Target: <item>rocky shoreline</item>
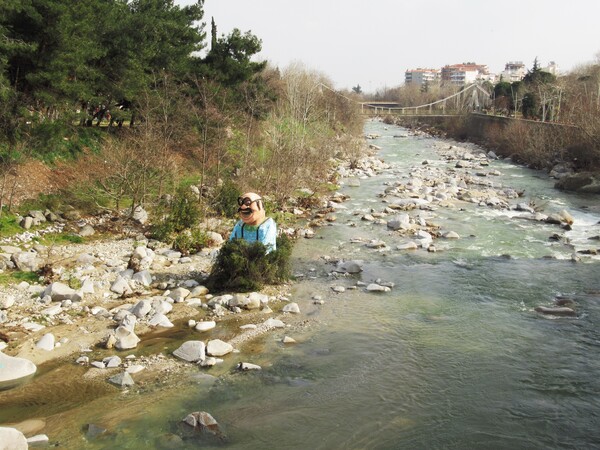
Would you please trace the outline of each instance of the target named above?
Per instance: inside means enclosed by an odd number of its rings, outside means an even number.
[[[0,364],[0,389],[28,380],[35,372],[35,366],[55,360],[88,368],[84,379],[104,382],[129,390],[141,380],[153,378],[152,374],[165,374],[222,364],[234,354],[238,371],[261,370],[260,366],[247,362],[241,347],[271,330],[284,330],[283,345],[294,344],[293,330],[304,319],[297,303],[291,299],[289,285],[273,287],[261,292],[215,296],[199,283],[206,275],[221,241],[214,235],[215,246],[188,257],[138,234],[126,237],[51,248],[5,245],[0,248],[12,260],[17,253],[46,253],[53,262],[52,268],[55,281],[47,286],[25,282],[6,288],[0,294],[0,321],[7,344],[3,344],[0,363],[12,367],[8,372]],[[488,167],[497,156],[476,146],[461,146],[436,143],[436,151],[445,162],[445,167],[426,160],[406,174],[398,174],[398,180],[387,182],[379,196],[383,208],[360,214],[360,219],[382,225],[401,241],[393,248],[381,239],[355,242],[375,251],[439,251],[448,242],[462,238],[456,232],[435,223],[437,208],[459,208],[468,203],[491,209],[511,211],[522,219],[557,225],[557,235],[573,226],[573,218],[567,211],[545,214],[524,201],[518,191],[494,182],[499,172]],[[339,161],[336,170],[347,186],[360,187],[360,180],[394,169],[375,155],[370,155],[353,164]],[[176,327],[186,329],[190,338],[170,354],[157,353],[143,356],[134,354],[147,337]],[[345,207],[346,195],[336,193],[322,202],[306,228],[286,231],[302,237],[313,237],[315,228],[335,221],[335,212]],[[207,412],[195,411],[183,420],[189,425],[219,435],[218,425]],[[333,277],[360,272],[362,262],[353,260],[331,260]],[[571,305],[557,303],[555,307],[541,306],[539,312],[548,315],[574,315]],[[388,292],[394,286],[380,280],[370,284],[357,286],[372,292]],[[223,328],[220,338],[203,339],[203,332]],[[30,434],[30,443],[49,440],[47,436]],[[577,262],[587,255],[573,251],[572,259]],[[0,428],[0,436],[12,436],[14,432]],[[333,285],[333,292],[343,293],[344,286]],[[322,298],[315,298],[313,302],[323,304]],[[13,424],[14,429],[24,429],[20,424]]]

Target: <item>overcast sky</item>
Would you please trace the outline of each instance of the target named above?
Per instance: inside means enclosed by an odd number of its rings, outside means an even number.
[[[562,71],[569,71],[575,66],[593,61],[600,50],[600,0],[502,0],[495,2],[485,0],[206,0],[204,5],[206,30],[210,35],[210,19],[214,17],[219,35],[228,33],[234,28],[252,32],[262,40],[263,47],[259,56],[282,68],[295,61],[301,61],[309,68],[317,70],[328,76],[337,88],[344,89],[360,84],[364,91],[370,92],[383,87],[393,87],[403,83],[405,70],[419,67],[439,68],[445,65],[470,61],[488,65],[493,74],[501,72],[508,61],[523,61],[529,69],[536,56],[542,67],[554,60]],[[194,0],[175,0],[178,5],[191,4]]]

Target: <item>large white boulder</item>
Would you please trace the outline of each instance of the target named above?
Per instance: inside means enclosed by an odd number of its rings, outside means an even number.
[[[0,352],[0,389],[7,389],[15,386],[34,374],[37,369],[34,363],[24,358],[13,357]]]
[[[223,356],[233,351],[233,346],[230,344],[219,339],[210,340],[207,344],[206,351],[207,355],[216,357]]]
[[[14,428],[4,427],[0,427],[0,450],[27,450],[28,446],[27,441],[24,435],[18,430]]]
[[[203,361],[206,357],[206,347],[203,341],[187,341],[172,353],[177,357],[188,362],[194,362]]]
[[[63,283],[59,282],[54,282],[45,289],[41,295],[41,297],[45,297],[47,295],[51,297],[52,301],[61,301],[66,300],[77,301],[81,301],[82,297],[80,293]]]
[[[132,349],[136,347],[140,340],[140,339],[133,331],[126,328],[120,325],[116,330],[115,335],[116,339],[115,347],[120,350]]]

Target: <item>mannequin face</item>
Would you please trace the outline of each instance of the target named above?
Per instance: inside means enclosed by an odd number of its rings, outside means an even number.
[[[238,200],[238,204],[240,203],[240,199],[243,200],[241,205],[239,205],[238,212],[242,221],[248,225],[255,226],[261,224],[265,219],[265,210],[261,198],[257,193],[249,192],[242,195]]]

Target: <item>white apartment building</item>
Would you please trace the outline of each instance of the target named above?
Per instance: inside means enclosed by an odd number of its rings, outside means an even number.
[[[473,63],[464,63],[462,64],[457,64],[444,66],[441,70],[441,77],[442,83],[448,83],[458,85],[463,85],[472,83],[478,80],[489,80],[492,76],[489,72],[488,65],[481,65]]]
[[[417,68],[405,71],[405,84],[415,84],[421,86],[427,83],[435,83],[439,82],[440,76],[440,70],[436,69]]]
[[[512,82],[520,81],[524,78],[527,73],[527,70],[524,63],[521,61],[512,61],[505,64],[505,68],[501,75],[502,81],[513,83]]]
[[[557,76],[560,74],[559,67],[554,61],[550,61],[548,65],[546,67],[542,68],[543,71],[548,72],[556,76]]]

